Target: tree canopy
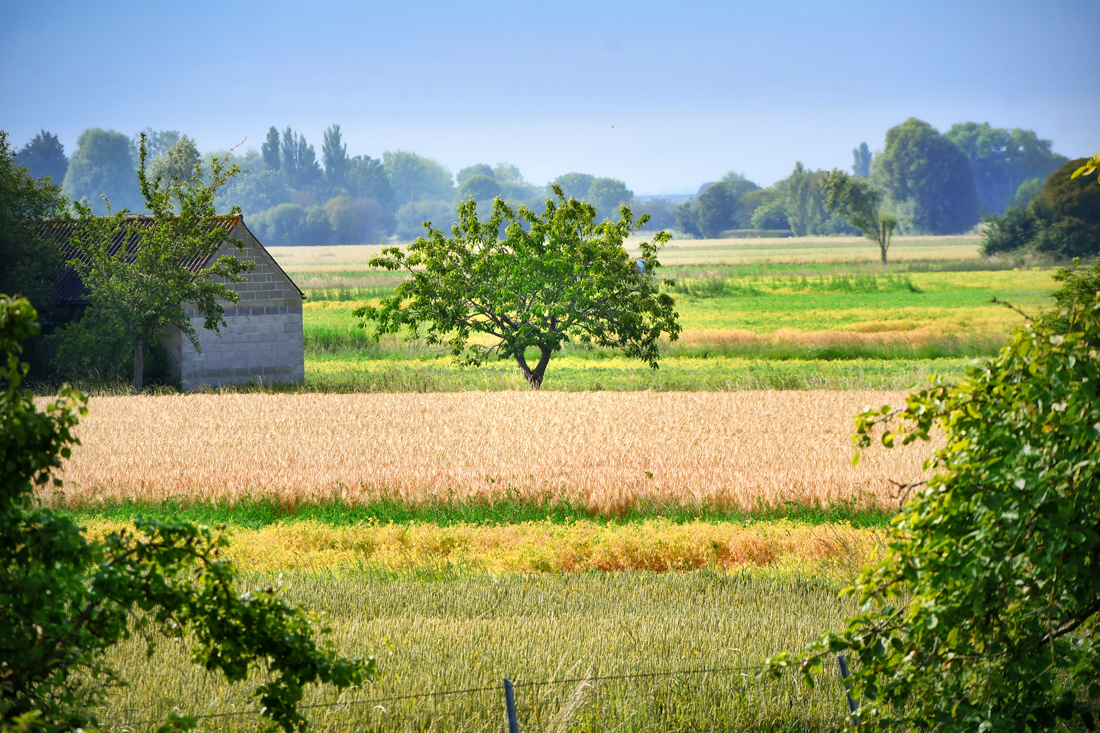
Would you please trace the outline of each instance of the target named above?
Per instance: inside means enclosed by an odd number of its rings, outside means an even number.
[[[107,212],[102,197],[110,198],[116,208],[140,209],[143,204],[137,180],[134,174],[136,167],[131,151],[129,138],[118,131],[89,128],[78,137],[76,150],[70,159],[62,190],[65,195],[77,201],[84,200],[93,211],[101,214]]]
[[[18,164],[27,167],[32,177],[50,176],[52,184],[59,186],[63,183],[68,166],[68,159],[65,155],[63,145],[56,136],[42,129],[38,134],[23,147],[18,154]]]
[[[929,124],[915,118],[909,118],[906,122],[887,130],[885,149],[873,160],[872,173],[875,184],[887,192],[887,206],[917,232],[940,235],[960,233],[968,230],[979,221],[980,208],[973,170],[968,157],[955,143],[943,136]]]
[[[853,175],[861,177],[869,176],[870,172],[870,168],[873,156],[866,142],[862,142],[858,148],[854,148],[852,152],[854,161],[852,167]]]
[[[450,238],[433,226],[405,250],[392,247],[370,260],[372,266],[406,271],[411,277],[377,307],[365,306],[355,311],[364,324],[375,323],[374,338],[408,329],[409,338],[419,338],[423,329],[428,344],[441,344],[466,365],[479,365],[493,356],[514,360],[531,388],[541,387],[551,357],[570,339],[620,350],[657,368],[661,333],[675,341],[680,330],[672,298],[661,291],[652,274],[661,266],[656,256],[668,236],[662,232],[641,246],[642,258],[635,262],[622,247],[626,238],[645,224],[644,216],[636,221],[626,207],[618,221],[597,223],[593,205],[566,198],[563,189],[555,186],[542,216],[522,206],[515,213],[500,199],[495,200],[490,218],[480,222],[473,200],[462,203]],[[470,338],[477,333],[493,340],[491,346]],[[533,367],[527,360],[528,349],[536,350],[537,362]]]
[[[334,124],[324,132],[322,151],[326,178],[331,186],[344,186],[349,160],[347,153],[346,146],[342,141],[342,136],[339,124]]]
[[[738,202],[738,197],[731,184],[724,182],[719,182],[710,185],[697,199],[697,226],[702,235],[708,238],[718,238],[724,230],[735,228],[737,222]]]
[[[1076,720],[1094,728],[1095,700],[1100,699],[1100,638],[1095,631],[1100,602],[1100,363],[1100,302],[1075,298],[1061,298],[1059,319],[1030,323],[1016,332],[998,355],[975,366],[956,385],[940,381],[908,397],[902,409],[872,409],[857,417],[857,446],[866,451],[876,435],[885,447],[929,439],[936,430],[946,438],[930,462],[934,472],[926,483],[901,487],[915,494],[893,521],[887,558],[863,572],[853,590],[862,608],[842,632],[830,634],[813,644],[799,667],[810,684],[830,654],[850,654],[854,698],[860,701],[861,730],[1044,731],[1054,729],[1060,720]],[[773,673],[792,663],[784,655],[767,663]]]
[[[896,218],[891,215],[880,212],[881,194],[867,181],[852,177],[835,169],[822,178],[821,187],[824,197],[824,207],[831,213],[838,213],[845,217],[850,225],[862,232],[864,236],[877,244],[880,249],[881,262],[886,265],[888,249],[893,232],[897,224]]]

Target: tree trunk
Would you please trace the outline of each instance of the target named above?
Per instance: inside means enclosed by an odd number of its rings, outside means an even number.
[[[515,357],[519,368],[524,377],[528,381],[529,389],[538,390],[541,386],[547,366],[552,354],[552,349],[548,346],[539,346],[540,352],[540,357],[539,361],[533,370],[529,366],[523,354],[518,352]]]
[[[887,253],[888,243],[886,222],[880,222],[879,240],[882,264],[887,264]]]
[[[139,338],[135,340],[134,348],[133,386],[135,394],[140,394],[143,386],[143,352],[144,340]]]

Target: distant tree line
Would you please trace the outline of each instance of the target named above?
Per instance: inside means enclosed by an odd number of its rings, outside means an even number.
[[[244,170],[219,194],[218,207],[240,206],[259,239],[270,245],[338,244],[413,239],[422,234],[425,220],[440,226],[456,220],[459,203],[473,199],[484,212],[498,195],[514,206],[540,207],[556,184],[568,195],[594,205],[601,220],[615,218],[621,205],[630,205],[635,215],[650,214],[649,230],[672,230],[675,236],[714,238],[741,229],[800,237],[858,233],[845,216],[826,207],[822,183],[829,171],[809,169],[797,162],[789,176],[764,189],[736,171],[701,186],[695,195],[677,204],[663,197],[638,198],[621,180],[577,172],[564,174],[544,185],[528,182],[515,165],[481,163],[453,172],[436,160],[403,150],[386,150],[379,159],[365,155],[349,156],[338,124],[323,132],[320,154],[301,132],[271,126],[259,150],[229,151],[229,162]],[[927,123],[913,118],[887,131],[884,148],[873,153],[865,141],[853,150],[852,175],[875,189],[882,215],[895,222],[898,234],[948,234],[969,231],[985,216],[993,228],[1047,232],[1045,248],[1054,237],[1041,204],[1032,205],[1048,176],[1068,161],[1032,130],[992,128],[988,123],[960,122],[942,134]],[[62,194],[104,212],[100,192],[107,194],[113,206],[140,211],[142,203],[136,177],[136,137],[114,131],[91,128],[83,132],[70,159],[55,135],[43,130],[18,153],[17,160],[36,178],[45,174],[61,186]],[[151,175],[186,180],[199,164],[216,153],[200,154],[193,139],[177,131],[146,130]],[[1018,245],[1021,235],[999,235],[991,250]]]

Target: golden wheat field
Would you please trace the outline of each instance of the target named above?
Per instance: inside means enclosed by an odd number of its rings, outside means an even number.
[[[548,393],[528,392],[431,394],[221,394],[95,397],[77,431],[81,443],[63,469],[65,502],[77,507],[108,499],[155,501],[170,498],[205,501],[267,498],[287,505],[338,498],[353,503],[383,498],[408,502],[490,500],[568,501],[609,516],[652,503],[747,509],[766,504],[848,501],[889,504],[893,481],[917,480],[929,446],[868,450],[857,466],[851,466],[853,415],[868,405],[902,404],[903,392],[760,392],[730,393]]]

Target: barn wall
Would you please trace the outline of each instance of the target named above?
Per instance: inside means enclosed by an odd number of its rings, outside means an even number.
[[[203,318],[190,310],[192,326],[198,331],[201,353],[184,337],[179,345],[179,376],[184,390],[235,383],[260,382],[290,382],[304,380],[304,342],[301,293],[243,225],[237,225],[230,235],[244,241],[245,251],[242,256],[231,244],[221,254],[233,254],[255,262],[257,266],[245,282],[230,285],[241,297],[237,307],[224,302],[226,325],[222,326],[219,333],[205,329]]]

